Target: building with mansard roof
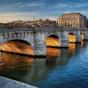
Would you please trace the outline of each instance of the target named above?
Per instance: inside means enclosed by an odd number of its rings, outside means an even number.
[[[69,28],[74,27],[79,28],[82,27],[80,28],[84,27],[82,28],[87,27],[87,20],[86,16],[83,15],[79,13],[66,13],[68,14],[64,14],[57,19],[58,26],[63,27],[67,27]]]

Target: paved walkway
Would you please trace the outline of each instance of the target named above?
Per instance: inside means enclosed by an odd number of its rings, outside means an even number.
[[[35,87],[31,85],[30,85],[17,81],[10,79],[0,76],[0,88],[37,88],[39,87]]]

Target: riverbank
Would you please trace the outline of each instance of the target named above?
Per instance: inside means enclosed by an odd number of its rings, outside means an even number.
[[[0,88],[39,88],[28,84],[27,84],[14,80],[4,77],[0,76]]]

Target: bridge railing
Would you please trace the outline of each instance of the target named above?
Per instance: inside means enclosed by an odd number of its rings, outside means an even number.
[[[34,32],[32,31],[36,32],[34,31],[38,32],[41,32],[46,31],[44,32],[49,31],[73,31],[71,30],[78,31],[88,31],[88,28],[73,28],[59,27],[37,27],[33,28],[0,28],[0,33],[12,32],[16,33],[14,32]]]

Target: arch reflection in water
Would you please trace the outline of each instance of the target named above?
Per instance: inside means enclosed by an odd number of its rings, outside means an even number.
[[[61,55],[61,50],[58,48],[47,47],[47,50],[46,63],[48,67],[52,66],[51,67],[56,64],[57,64],[59,60],[59,56]]]
[[[47,57],[49,56],[54,57],[60,56],[61,52],[62,51],[58,48],[47,47],[47,55],[46,53]]]
[[[81,43],[69,43],[69,50],[68,48],[69,55],[75,55],[75,53],[80,52],[80,49],[86,46],[84,41],[79,42]],[[86,41],[86,43],[87,43],[87,42]]]
[[[23,76],[27,75],[27,71],[30,69],[31,69],[34,59],[32,58],[30,58],[26,56],[25,57],[20,55],[6,53],[2,53],[2,60],[4,64],[1,66],[0,67],[0,74],[8,77],[11,78],[18,80],[22,81],[21,80],[23,81]]]
[[[0,45],[0,48],[1,50],[10,52],[23,54],[34,55],[34,52],[32,46],[27,42],[23,40],[18,40],[20,39],[16,40],[12,40],[7,42]]]
[[[48,36],[45,40],[46,46],[55,47],[60,47],[61,43],[59,37],[55,35],[52,35]]]
[[[69,52],[70,54],[74,54],[75,52],[76,44],[74,43],[69,43]]]

